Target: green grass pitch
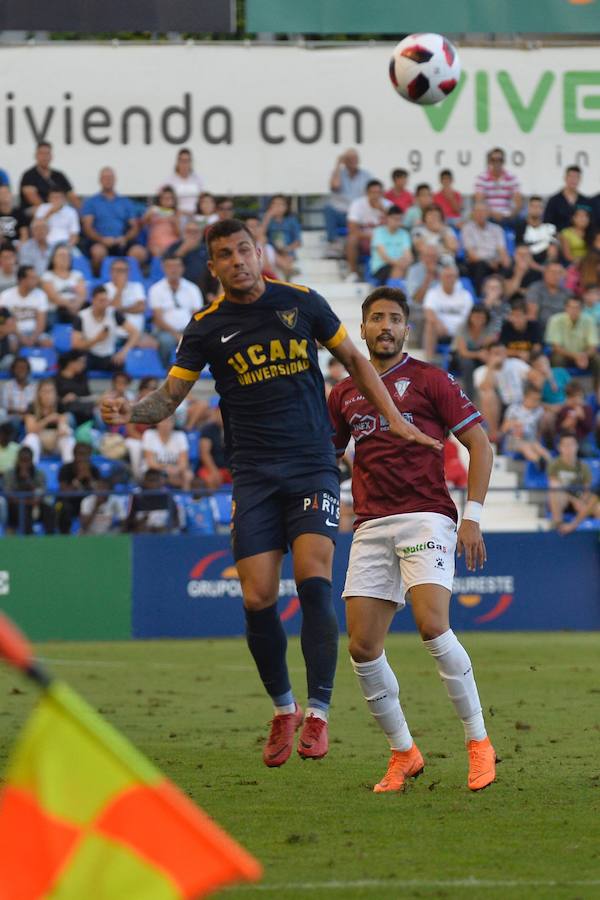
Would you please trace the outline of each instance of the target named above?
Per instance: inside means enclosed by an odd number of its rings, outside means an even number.
[[[415,635],[391,636],[387,654],[399,677],[402,700],[409,724],[426,760],[425,773],[401,795],[377,796],[370,789],[383,773],[388,757],[385,739],[371,721],[348,664],[342,641],[331,727],[330,755],[321,762],[302,762],[295,754],[280,770],[266,770],[260,756],[270,711],[243,640],[40,645],[37,650],[57,675],[63,676],[240,842],[260,859],[266,872],[262,885],[231,888],[222,894],[229,898],[315,898],[390,900],[394,898],[570,898],[600,898],[600,654],[596,634],[469,634],[463,636],[474,665],[490,734],[500,758],[497,784],[475,796],[466,789],[467,762],[460,728],[431,659]],[[4,764],[11,744],[35,697],[35,691],[16,674],[0,669],[0,762]],[[298,640],[290,640],[289,659],[294,686],[302,703],[305,695],[303,665]]]

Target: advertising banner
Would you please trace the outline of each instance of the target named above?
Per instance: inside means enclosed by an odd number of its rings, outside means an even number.
[[[458,563],[451,609],[452,624],[458,630],[523,630],[600,629],[600,545],[594,533],[582,533],[563,538],[553,534],[491,534],[487,536],[488,564],[478,573],[468,573],[462,559]],[[227,538],[166,537],[149,535],[133,537],[133,636],[138,638],[235,636],[244,634],[241,592]],[[299,634],[301,615],[291,571],[291,561],[288,555],[284,561],[278,606],[288,634]],[[333,590],[340,625],[344,628],[344,610],[341,598],[351,537],[340,534],[335,555]],[[405,609],[395,617],[392,631],[413,631],[414,625],[410,609]]]
[[[457,88],[441,105],[425,108],[406,103],[393,91],[387,74],[392,45],[311,49],[299,46],[193,45],[72,45],[9,47],[0,49],[0,167],[8,171],[14,187],[32,162],[36,140],[49,140],[54,146],[54,166],[65,172],[81,195],[96,192],[100,167],[113,165],[121,193],[147,196],[170,179],[177,151],[184,146],[192,148],[196,169],[211,192],[239,194],[322,194],[327,192],[329,177],[339,153],[351,145],[358,148],[363,166],[387,183],[392,167],[406,167],[411,174],[410,187],[424,181],[435,185],[440,168],[451,168],[459,191],[470,194],[490,148],[500,144],[507,152],[507,168],[518,176],[525,194],[558,191],[566,165],[577,161],[584,171],[583,192],[593,195],[600,190],[600,63],[597,47],[515,50],[462,48],[463,76]]]
[[[130,539],[127,535],[74,538],[67,536],[27,537],[3,537],[0,541],[0,609],[14,619],[32,640],[123,640],[131,637],[131,586]]]
[[[600,33],[600,0],[546,0],[526,4],[519,0],[455,0],[451,3],[441,3],[437,0],[421,0],[417,4],[411,0],[372,0],[367,4],[360,0],[304,0],[301,4],[293,0],[247,0],[247,29],[252,32],[272,32],[322,34],[380,34],[405,32],[434,31],[444,33]]]

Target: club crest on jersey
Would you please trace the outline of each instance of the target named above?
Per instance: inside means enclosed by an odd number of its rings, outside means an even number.
[[[298,308],[294,308],[286,311],[277,310],[276,313],[281,322],[287,327],[292,330],[296,327],[298,315]]]
[[[405,378],[395,381],[395,388],[398,394],[399,398],[402,398],[406,392],[412,380]]]

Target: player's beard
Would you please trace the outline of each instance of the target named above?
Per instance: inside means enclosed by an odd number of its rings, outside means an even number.
[[[401,354],[403,349],[406,334],[404,331],[401,336],[396,339],[390,334],[393,344],[386,345],[385,350],[379,339],[381,336],[375,339],[373,344],[367,344],[371,357],[381,360],[389,359],[397,356]]]

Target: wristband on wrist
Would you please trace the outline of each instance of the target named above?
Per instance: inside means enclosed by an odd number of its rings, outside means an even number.
[[[463,514],[463,520],[466,519],[479,523],[482,515],[483,507],[481,503],[471,500],[467,500]]]

